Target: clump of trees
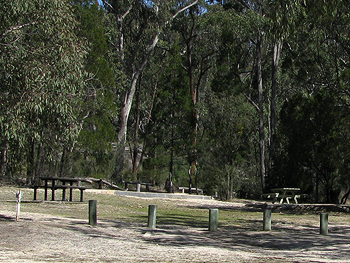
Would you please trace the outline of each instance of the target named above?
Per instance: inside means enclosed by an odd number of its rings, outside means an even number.
[[[348,3],[344,0],[327,2],[319,0],[280,0],[272,1],[210,0],[172,1],[114,0],[89,1],[41,0],[18,1],[4,2],[1,12],[3,18],[0,24],[0,102],[0,175],[2,179],[22,179],[30,183],[41,175],[74,176],[105,178],[117,183],[126,180],[150,181],[163,188],[170,179],[174,185],[202,188],[210,195],[216,193],[224,200],[235,196],[256,197],[274,187],[299,187],[317,202],[345,202],[350,193],[349,154],[349,33]]]

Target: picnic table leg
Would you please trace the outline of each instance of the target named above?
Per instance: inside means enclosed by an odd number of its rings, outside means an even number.
[[[80,189],[80,202],[83,202],[83,195],[84,189]]]
[[[47,201],[48,195],[48,180],[45,180],[45,189],[44,200]]]
[[[52,180],[52,201],[55,201],[55,180]]]
[[[298,204],[297,197],[295,194],[294,198],[295,204]]]
[[[66,188],[63,188],[62,191],[62,201],[65,201],[66,199]],[[61,183],[64,185],[65,185],[65,182]]]
[[[70,197],[69,201],[71,201],[72,203],[73,199],[73,190],[74,189],[70,188]],[[70,184],[72,187],[73,183],[73,182],[71,182]]]
[[[37,188],[38,187],[34,186],[34,195],[33,200],[37,200]]]

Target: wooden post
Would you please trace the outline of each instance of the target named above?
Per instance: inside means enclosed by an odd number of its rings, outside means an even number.
[[[97,224],[97,201],[95,200],[89,200],[89,225],[96,226]]]
[[[53,179],[52,182],[52,201],[55,201],[55,188],[56,180]]]
[[[326,213],[321,213],[320,216],[320,234],[323,235],[328,235],[328,214]]]
[[[155,229],[156,227],[156,215],[157,205],[149,205],[148,216],[148,228]]]
[[[34,200],[37,200],[37,191],[38,187],[36,186],[34,186]]]
[[[136,187],[137,192],[140,192],[141,190],[141,185],[142,184],[138,183],[137,182]]]
[[[218,225],[218,209],[209,209],[209,231],[217,231]]]
[[[45,180],[45,189],[44,200],[47,201],[48,199],[48,180]]]
[[[80,202],[83,202],[84,196],[84,190],[86,189],[82,188],[80,190]]]
[[[263,216],[263,230],[266,231],[270,231],[271,229],[271,211],[272,213],[271,207],[266,204],[264,205]]]
[[[19,219],[20,211],[20,204],[22,196],[22,194],[20,190],[16,193],[17,198],[17,202],[16,213],[16,221],[20,220]]]

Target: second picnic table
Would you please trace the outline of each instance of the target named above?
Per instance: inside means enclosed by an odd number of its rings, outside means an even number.
[[[275,188],[270,190],[273,192],[261,195],[266,198],[270,198],[274,200],[271,201],[274,203],[278,200],[281,205],[284,201],[285,202],[289,204],[291,199],[292,200],[296,203],[294,204],[298,204],[298,198],[300,198],[300,196],[301,195],[297,194],[300,190],[300,188]]]
[[[52,193],[52,201],[56,200],[55,199],[55,190],[60,189],[62,189],[62,200],[65,201],[66,199],[66,189],[70,189],[70,194],[69,201],[73,201],[73,189],[79,189],[80,191],[80,201],[83,202],[83,194],[84,190],[88,187],[81,186],[81,182],[86,182],[91,184],[92,182],[91,181],[84,178],[76,178],[54,177],[40,177],[40,180],[44,181],[44,186],[38,185],[34,186],[34,200],[38,199],[37,198],[37,189],[40,188],[44,188],[45,190],[45,194],[44,198],[46,202],[47,201],[48,195],[48,189],[51,189]],[[57,184],[57,182],[61,182],[61,184]]]

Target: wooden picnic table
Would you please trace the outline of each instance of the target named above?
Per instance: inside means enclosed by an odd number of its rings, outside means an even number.
[[[37,198],[37,189],[40,188],[44,188],[45,190],[45,194],[44,198],[46,202],[48,198],[48,189],[51,189],[52,193],[52,201],[56,200],[55,199],[55,190],[60,189],[62,189],[62,201],[66,201],[66,190],[68,189],[70,190],[70,194],[69,201],[73,201],[73,189],[77,189],[80,190],[80,201],[83,202],[83,193],[86,188],[87,190],[87,187],[82,186],[81,183],[84,182],[92,184],[92,181],[84,178],[77,178],[57,177],[40,177],[39,179],[43,181],[44,181],[44,186],[39,185],[35,185],[34,188],[34,200],[38,199]]]
[[[298,204],[298,199],[301,196],[296,193],[300,191],[300,188],[273,188],[275,189],[271,189],[271,190],[275,195],[274,201],[279,200],[280,205],[281,204],[285,201],[289,204],[291,199],[294,200],[295,204]]]

